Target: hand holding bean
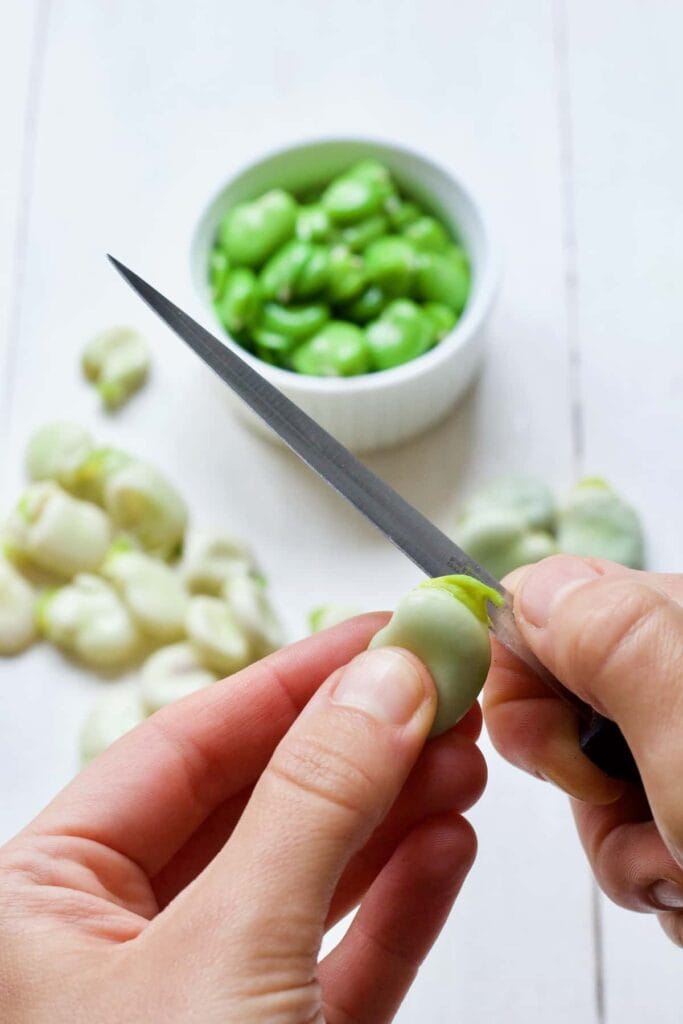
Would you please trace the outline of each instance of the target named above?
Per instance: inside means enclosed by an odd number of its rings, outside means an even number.
[[[557,556],[513,574],[505,583],[515,594],[515,614],[521,630],[537,656],[571,690],[620,725],[638,765],[646,794],[605,776],[578,749],[576,715],[501,647],[494,644],[493,666],[486,685],[484,711],[492,741],[503,756],[530,773],[553,782],[570,795],[577,828],[599,885],[615,902],[632,910],[655,913],[672,941],[683,946],[683,796],[680,781],[683,776],[683,576],[637,572],[604,560]]]
[[[203,686],[124,735],[74,779],[34,822],[0,851],[0,1018],[42,1024],[86,1018],[107,1024],[127,1020],[242,1022],[323,1020],[329,1024],[390,1022],[442,925],[475,855],[475,837],[459,813],[471,806],[483,788],[486,768],[474,743],[481,723],[475,708],[454,729],[423,746],[434,717],[436,700],[431,678],[416,657],[394,648],[364,651],[387,617],[369,614],[281,650],[225,681]],[[104,722],[92,722],[94,750],[102,745],[97,727],[124,733],[143,716],[137,697],[119,690]],[[318,953],[323,932],[360,902],[358,915],[337,948],[319,962]],[[174,652],[172,671],[198,671],[187,649]]]

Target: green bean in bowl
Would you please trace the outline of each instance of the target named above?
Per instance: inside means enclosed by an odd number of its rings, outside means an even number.
[[[436,346],[453,329],[466,306],[470,290],[470,260],[458,238],[438,217],[400,189],[386,165],[379,159],[367,158],[354,162],[318,189],[298,195],[276,187],[228,208],[217,227],[207,270],[215,312],[227,333],[246,350],[272,366],[304,375],[323,377],[349,377],[391,369],[412,361]]]

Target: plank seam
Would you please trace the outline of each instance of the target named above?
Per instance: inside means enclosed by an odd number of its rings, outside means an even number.
[[[25,279],[25,261],[35,165],[38,121],[43,82],[51,0],[40,0],[34,26],[27,88],[19,179],[18,210],[13,248],[11,300],[7,324],[8,333],[3,372],[0,376],[0,411],[2,421],[0,435],[7,439],[9,435],[10,411],[22,314],[22,303]]]

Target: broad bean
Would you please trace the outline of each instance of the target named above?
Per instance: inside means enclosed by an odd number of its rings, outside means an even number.
[[[359,295],[367,281],[363,260],[344,245],[336,245],[331,251],[328,281],[327,286],[327,297],[333,303],[345,303]]]
[[[278,303],[270,302],[264,304],[260,327],[267,332],[281,336],[293,343],[299,342],[311,336],[323,326],[329,317],[329,308],[323,304],[316,304],[289,307]],[[268,347],[268,339],[256,333],[256,337],[259,343]]]
[[[490,665],[490,645],[488,631],[487,601],[500,605],[501,599],[497,592],[466,576],[451,576],[430,580],[415,587],[401,600],[388,624],[374,636],[368,647],[398,646],[409,650],[424,662],[434,680],[438,697],[438,707],[430,735],[436,736],[453,727],[466,713],[476,699],[485,681]]]
[[[73,481],[74,473],[92,451],[93,443],[90,433],[78,424],[64,421],[47,423],[36,431],[29,440],[26,453],[26,468],[31,481],[54,480],[69,490]]]
[[[635,569],[642,569],[645,562],[643,529],[635,510],[602,479],[590,478],[580,482],[558,514],[557,544],[561,552],[587,557],[605,558]]]
[[[225,214],[219,228],[219,240],[232,266],[242,265],[257,268],[280,246],[294,234],[297,214],[297,203],[285,190],[275,189],[250,202],[240,203]]]
[[[549,532],[530,527],[521,514],[509,508],[490,506],[478,510],[462,520],[455,537],[463,549],[497,579],[501,579],[515,568],[538,561],[557,552],[557,546],[553,537]]]
[[[85,721],[80,732],[80,751],[81,763],[84,767],[122,736],[144,721],[145,713],[138,691],[130,688],[122,688],[106,693],[99,697]]]
[[[228,535],[212,534],[191,536],[185,560],[183,575],[186,588],[192,593],[218,596],[222,594],[227,580],[236,575],[249,575],[261,579],[261,574],[250,547],[240,539]]]
[[[85,376],[94,383],[106,407],[113,410],[119,407],[137,390],[142,386],[149,372],[150,358],[149,349],[146,341],[138,332],[128,327],[116,327],[100,333],[90,341],[83,352],[82,366]]]
[[[178,643],[158,649],[147,659],[141,668],[139,678],[141,703],[145,713],[151,715],[162,708],[211,684],[217,680],[217,675],[204,667],[198,659],[192,646],[187,643]]]
[[[223,590],[223,596],[237,626],[249,643],[249,661],[257,660],[278,649],[283,643],[283,634],[281,625],[268,598],[265,586],[261,581],[250,575],[242,573],[230,576],[226,579]]]
[[[417,265],[417,254],[412,244],[404,238],[397,236],[386,236],[371,243],[365,252],[365,265],[369,280],[383,290],[386,294],[396,296],[410,291]]]
[[[70,577],[80,572],[94,571],[99,567],[111,541],[111,524],[104,512],[93,504],[78,500],[51,481],[43,481],[30,485],[7,522],[6,537],[8,550],[14,560],[20,563],[25,561],[49,573],[64,577]]]
[[[218,316],[228,332],[233,333],[238,333],[253,324],[259,314],[261,298],[258,281],[253,271],[248,268],[237,268],[227,274],[220,296],[217,300],[215,306]]]
[[[345,224],[354,223],[378,212],[384,200],[384,188],[368,176],[354,176],[347,174],[334,180],[324,191],[321,198],[321,203],[334,224]]]
[[[300,207],[296,221],[296,235],[298,239],[308,242],[323,242],[328,240],[332,232],[332,226],[328,214],[320,204],[316,203]]]
[[[114,587],[141,631],[155,642],[166,643],[183,636],[188,597],[179,577],[167,564],[142,552],[115,546],[102,565],[102,574]]]
[[[238,625],[234,614],[224,600],[210,596],[198,595],[189,599],[185,625],[188,639],[200,662],[206,667],[222,676],[232,674],[250,663],[250,645],[248,639]]]
[[[178,493],[155,469],[140,461],[133,459],[121,464],[105,475],[103,490],[103,504],[117,528],[130,535],[146,550],[164,558],[171,558],[180,554],[187,520],[187,511],[185,503]]]
[[[470,284],[470,275],[469,264],[466,253],[453,245],[448,252],[422,252],[417,260],[416,281],[416,292],[423,301],[442,303],[450,307],[459,315],[465,306]]]
[[[445,252],[450,245],[450,239],[443,225],[431,216],[421,216],[405,227],[403,231],[404,237],[410,240],[416,250],[422,251]]]
[[[367,340],[363,331],[355,325],[341,321],[329,321],[319,332],[299,346],[291,356],[291,365],[298,373],[315,376],[351,376],[364,373],[370,368],[370,354]]]
[[[36,637],[36,627],[34,611],[36,601],[34,590],[9,561],[0,554],[0,655],[4,656],[17,654],[27,648]]]
[[[319,606],[311,610],[308,616],[308,622],[311,634],[330,628],[356,616],[361,614],[361,610],[355,606],[331,603],[331,604]]]
[[[387,234],[389,227],[387,217],[380,212],[355,224],[343,228],[340,232],[341,241],[353,251],[362,253],[375,240]]]

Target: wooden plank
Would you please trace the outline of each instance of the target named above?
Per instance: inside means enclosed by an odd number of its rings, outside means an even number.
[[[454,417],[403,450],[373,457],[371,464],[436,521],[449,526],[456,504],[477,481],[509,469],[535,472],[558,484],[571,478],[571,435],[563,290],[562,213],[551,8],[541,0],[484,5],[349,0],[345,5],[251,3],[242,8],[238,25],[218,0],[190,7],[123,0],[115,5],[61,0],[51,21],[44,102],[36,148],[36,179],[27,236],[28,269],[21,294],[21,328],[12,395],[8,473],[18,487],[22,446],[28,430],[49,416],[67,415],[90,424],[100,437],[153,459],[183,486],[198,525],[225,524],[254,540],[293,635],[302,634],[307,608],[328,598],[354,601],[366,607],[390,606],[417,577],[410,566],[288,454],[247,433],[230,416],[206,373],[144,310],[104,263],[103,251],[112,251],[180,298],[187,293],[188,231],[208,191],[242,162],[278,143],[321,133],[382,135],[420,148],[472,179],[490,212],[506,261],[505,280],[489,334],[490,353],[485,376]],[[590,884],[561,795],[507,768],[491,753],[489,790],[472,817],[480,836],[480,857],[462,899],[399,1017],[402,1024],[445,1019],[533,1024],[595,1022]],[[73,771],[78,719],[103,685],[40,650],[11,666],[12,681],[2,678],[0,719],[13,724],[1,747],[8,797],[0,812],[3,835],[22,824]],[[90,330],[120,320],[137,323],[149,334],[156,358],[150,388],[114,419],[103,417],[77,375],[76,358]]]
[[[678,46],[683,30],[683,8],[678,4],[612,0],[598,4],[583,1],[566,5],[573,144],[576,230],[579,373],[584,425],[583,470],[607,476],[640,508],[646,524],[651,568],[672,571],[683,569],[683,542],[680,531],[681,441],[683,434],[683,294],[679,274],[683,261],[683,210],[679,188],[683,175],[683,144],[676,129],[683,114],[683,77]],[[680,1021],[683,985],[679,953],[660,932],[655,921],[629,914],[604,900],[603,907],[606,1024],[655,1019],[661,1024]]]
[[[0,437],[4,426],[3,419],[8,391],[6,386],[10,373],[11,352],[17,326],[16,282],[21,270],[32,161],[32,146],[35,134],[35,116],[40,88],[40,76],[45,19],[45,5],[36,0],[29,0],[25,3],[3,6],[0,12],[0,134],[3,139],[3,156],[0,162]]]

